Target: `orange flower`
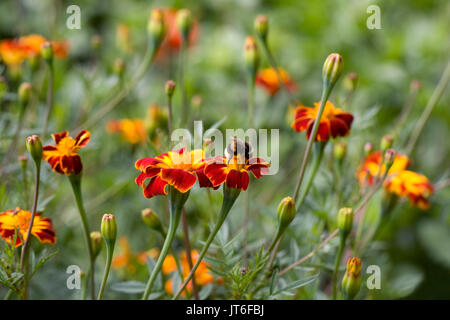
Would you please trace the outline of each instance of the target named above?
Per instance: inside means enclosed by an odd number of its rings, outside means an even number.
[[[164,18],[164,22],[167,29],[166,34],[162,43],[158,51],[156,58],[160,60],[179,51],[181,48],[182,40],[182,36],[177,26],[176,21],[177,9],[169,8],[162,9]],[[188,39],[188,46],[194,45],[197,40],[199,31],[199,25],[197,21],[198,20],[194,20]]]
[[[277,74],[273,68],[267,68],[259,71],[256,77],[256,84],[261,87],[265,89],[270,96],[274,96],[280,89],[280,85]],[[292,91],[296,90],[297,86],[293,81],[287,72],[283,68],[278,68],[281,78],[285,85],[288,90]]]
[[[144,122],[140,119],[123,119],[121,120],[112,120],[108,122],[107,127],[108,132],[114,133],[115,132],[120,132],[122,136],[125,140],[131,144],[137,144],[143,142],[145,142],[147,138],[146,131],[144,127]]]
[[[211,283],[214,279],[213,275],[210,272],[208,263],[204,261],[201,261],[195,273],[195,278],[196,284],[202,286]],[[172,255],[167,255],[163,263],[162,272],[167,275],[177,270],[175,259]],[[183,276],[183,281],[189,275],[190,271],[189,265],[186,252],[184,252],[181,258],[180,264]],[[165,289],[168,293],[173,294],[173,281],[171,277],[165,284]],[[199,255],[196,250],[191,250],[191,257],[193,265],[197,262]],[[188,283],[187,290],[189,293],[192,289],[192,282]]]
[[[0,42],[0,56],[5,64],[12,66],[16,66],[20,64],[27,58],[28,54],[27,50],[22,46],[21,46],[17,40],[6,39]]]
[[[393,163],[387,174],[386,180],[383,185],[387,192],[395,194],[400,197],[407,197],[412,204],[424,210],[428,209],[430,204],[426,198],[434,192],[434,187],[424,175],[412,171],[406,170],[410,164],[410,161],[407,156],[397,153]],[[376,177],[384,175],[386,168],[385,164],[380,168],[382,154],[381,150],[368,155],[362,166],[359,167],[357,171],[357,176],[361,186],[369,185],[373,185]]]
[[[0,214],[0,234],[3,239],[11,244],[14,238],[15,231],[17,229],[18,233],[15,245],[16,247],[21,245],[25,241],[27,237],[29,224],[32,216],[32,212],[24,210],[18,207],[15,209],[10,209],[1,213]],[[47,218],[41,217],[41,213],[37,212],[34,218],[31,234],[35,236],[42,243],[56,244],[56,238],[55,231],[52,224],[51,219]]]
[[[146,198],[150,198],[157,195],[167,195],[166,187],[168,184],[172,186],[182,193],[185,193],[191,189],[197,180],[197,177],[202,177],[199,181],[201,187],[210,187],[209,179],[204,179],[203,174],[204,162],[202,150],[194,150],[187,153],[185,148],[176,151],[172,151],[159,155],[154,158],[150,157],[141,159],[135,162],[135,167],[142,172],[136,179],[136,183],[143,188],[143,193]],[[150,179],[149,183],[145,185],[146,179]]]
[[[90,140],[90,131],[84,130],[79,133],[75,139],[69,136],[68,135],[68,131],[52,134],[52,138],[53,138],[57,146],[47,145],[43,147],[43,159],[47,161],[51,166],[53,170],[61,174],[70,175],[73,173],[77,175],[82,171],[82,164],[80,156],[78,155],[78,151],[85,146]]]
[[[393,175],[387,179],[385,183],[385,187],[387,191],[395,194],[400,197],[407,197],[413,205],[418,207],[423,210],[428,209],[430,205],[428,200],[426,198],[434,192],[434,187],[424,175],[411,171],[407,170],[403,170]]]
[[[244,191],[248,188],[249,182],[249,171],[258,179],[261,178],[263,174],[267,174],[268,170],[269,164],[259,157],[247,158],[238,154],[229,159],[220,156],[208,161],[205,167],[204,172],[207,178],[210,180],[213,187],[217,187],[225,182],[228,188],[236,188]]]
[[[330,134],[334,138],[338,136],[345,136],[349,134],[350,128],[353,121],[353,115],[349,113],[344,112],[339,108],[337,108],[328,100],[325,105],[321,118],[315,141],[326,141],[330,138]],[[314,108],[303,106],[296,107],[295,115],[295,119],[291,126],[295,131],[299,132],[307,130],[307,137],[309,140],[313,125],[313,124],[317,116],[321,102],[314,102]]]

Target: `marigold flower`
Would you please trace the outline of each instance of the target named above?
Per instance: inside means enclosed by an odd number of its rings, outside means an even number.
[[[21,245],[26,240],[30,221],[32,214],[32,212],[24,210],[18,207],[15,209],[10,209],[0,213],[0,236],[9,243],[12,243],[16,229],[18,232],[15,245],[17,247]],[[56,244],[56,236],[51,219],[42,217],[40,212],[37,212],[34,218],[31,234],[35,236],[42,243]]]
[[[344,112],[339,108],[337,108],[328,100],[325,105],[323,113],[321,117],[319,126],[315,140],[318,141],[326,141],[330,138],[330,134],[334,138],[338,136],[345,136],[349,134],[350,128],[353,121],[353,115],[349,113]],[[291,126],[295,131],[299,132],[307,130],[307,137],[309,140],[313,125],[320,107],[320,102],[314,102],[314,108],[303,106],[297,107],[295,114],[295,119]]]
[[[143,120],[139,119],[123,119],[119,120],[112,120],[107,123],[107,131],[111,133],[121,133],[122,138],[131,144],[136,144],[144,142],[147,140],[147,136]]]
[[[249,171],[253,174],[255,178],[260,179],[262,175],[267,174],[270,164],[264,161],[264,159],[258,157],[248,158],[238,155],[229,159],[219,156],[213,159],[208,160],[205,167],[204,172],[206,176],[211,182],[213,187],[218,187],[225,182],[228,188],[236,188],[244,191],[248,188],[249,180]]]
[[[266,90],[266,91],[270,96],[274,96],[280,89],[280,85],[276,71],[272,68],[265,68],[267,69],[260,70],[257,75],[255,80],[257,85]],[[291,78],[289,74],[282,68],[278,68],[281,78],[285,85],[288,90],[292,92],[296,90],[297,86],[295,82]]]
[[[27,58],[28,54],[27,50],[22,46],[21,46],[17,40],[13,39],[7,39],[0,42],[0,56],[5,64],[9,66],[15,66],[20,64]]]
[[[90,131],[84,130],[77,135],[75,139],[69,136],[68,135],[68,131],[52,134],[52,138],[53,138],[57,146],[49,145],[43,146],[43,159],[47,161],[51,166],[53,170],[59,173],[67,175],[76,174],[76,175],[80,173],[82,169],[82,164],[80,156],[78,155],[78,151],[85,146],[90,140]]]
[[[167,195],[166,187],[168,184],[172,186],[182,193],[185,193],[191,189],[199,177],[200,187],[211,187],[211,183],[204,177],[203,170],[205,164],[204,159],[203,151],[198,149],[188,152],[183,148],[178,150],[165,153],[152,158],[152,157],[140,159],[135,164],[136,169],[142,171],[136,179],[136,183],[143,188],[144,197],[150,198],[157,195]],[[147,179],[151,179],[147,185],[145,183]]]
[[[411,171],[407,170],[403,170],[393,175],[386,180],[385,185],[386,190],[399,196],[400,197],[407,197],[413,205],[418,207],[423,210],[428,209],[430,205],[428,200],[426,198],[434,192],[434,187],[424,175]]]

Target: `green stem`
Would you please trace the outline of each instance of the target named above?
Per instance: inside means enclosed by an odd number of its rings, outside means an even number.
[[[81,220],[84,233],[85,242],[88,250],[89,259],[90,265],[89,270],[90,268],[90,283],[91,299],[95,299],[95,290],[94,273],[95,275],[94,262],[95,258],[94,257],[92,246],[90,239],[90,233],[85,210],[83,205],[83,201],[81,191],[81,174],[76,175],[72,173],[69,177],[74,195]]]
[[[180,53],[179,72],[179,80],[181,93],[182,103],[182,119],[188,119],[188,113],[187,96],[185,83],[184,76],[184,71],[186,55],[187,44],[187,40],[183,36]]]
[[[51,62],[47,63],[49,76],[48,77],[47,102],[42,133],[42,138],[45,142],[46,137],[48,122],[50,114],[53,104],[54,81],[54,73],[53,64],[54,63]]]
[[[345,246],[346,236],[345,236],[341,234],[340,239],[340,243],[337,255],[336,256],[335,266],[334,270],[332,286],[333,288],[333,300],[336,300],[337,296],[337,282],[339,270],[340,263],[341,261]]]
[[[298,194],[301,186],[305,171],[309,156],[310,156],[311,148],[314,141],[319,128],[319,124],[327,101],[333,87],[332,85],[328,85],[324,84],[324,88],[322,92],[321,102],[319,108],[316,118],[313,125],[310,137],[308,141],[304,156],[300,170],[298,180],[293,196],[294,200],[297,201]]]
[[[186,254],[187,259],[189,268],[192,269],[193,267],[192,255],[192,251],[189,236],[188,226],[186,214],[186,212],[183,208],[182,212],[182,216],[181,218],[182,222],[182,226],[185,240]],[[194,273],[192,281],[193,285],[193,291],[195,300],[199,300],[198,289],[196,282],[195,275]],[[174,259],[176,260],[175,257],[174,255]],[[183,280],[183,277],[180,278]]]
[[[218,219],[205,244],[202,250],[196,263],[181,287],[178,291],[173,298],[173,300],[177,299],[192,278],[195,272],[202,261],[209,248],[217,233],[220,229],[232,207],[240,193],[240,189],[234,189],[228,188],[224,185],[224,197],[221,209],[219,214]]]
[[[115,241],[105,241],[106,243],[107,255],[107,259],[106,263],[103,277],[97,300],[101,300],[103,295],[104,290],[106,286],[107,281],[109,274],[110,269],[114,250],[114,247]]]
[[[170,206],[170,218],[168,232],[165,240],[160,254],[156,264],[151,274],[147,283],[145,291],[142,297],[143,300],[147,300],[150,294],[153,287],[154,282],[161,268],[165,258],[167,256],[169,249],[170,249],[180,221],[182,209],[189,195],[189,192],[183,194],[178,191],[172,187],[169,188]]]

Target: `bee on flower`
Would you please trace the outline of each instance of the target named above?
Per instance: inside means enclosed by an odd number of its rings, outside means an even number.
[[[277,94],[280,89],[280,84],[277,73],[276,73],[275,69],[271,68],[267,68],[261,70],[257,73],[255,81],[256,81],[256,85],[262,88],[266,91],[268,95],[273,96]],[[283,82],[286,87],[290,92],[294,92],[298,87],[296,83],[295,83],[287,72],[287,71],[282,68],[278,68],[278,71]]]

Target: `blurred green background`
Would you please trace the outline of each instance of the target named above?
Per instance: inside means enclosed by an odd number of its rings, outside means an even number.
[[[307,106],[320,99],[322,63],[330,52],[340,52],[344,61],[344,74],[355,71],[360,79],[349,109],[355,116],[350,136],[346,138],[348,149],[344,175],[349,189],[359,188],[354,174],[363,156],[362,147],[367,140],[377,146],[381,137],[390,132],[408,96],[411,80],[418,79],[421,84],[415,103],[398,141],[406,141],[434,89],[449,58],[450,2],[445,0],[375,1],[347,0],[307,1],[209,0],[187,1],[60,1],[52,0],[30,1],[0,1],[0,39],[36,33],[51,39],[67,39],[71,46],[68,59],[56,61],[56,83],[55,104],[49,128],[50,132],[71,131],[105,102],[110,91],[118,82],[111,68],[116,57],[126,61],[126,77],[132,75],[144,53],[147,36],[146,26],[151,9],[157,7],[189,8],[199,23],[198,41],[189,49],[185,74],[189,97],[200,94],[203,103],[194,116],[207,128],[223,119],[220,129],[245,127],[247,122],[247,90],[243,57],[244,38],[253,32],[253,20],[259,14],[267,14],[270,22],[269,42],[277,62],[290,74],[300,88],[294,95]],[[83,192],[92,229],[99,229],[103,213],[114,213],[118,219],[119,236],[127,236],[134,253],[161,246],[162,240],[142,224],[140,214],[142,208],[151,207],[163,215],[165,198],[145,199],[133,180],[138,175],[133,163],[139,158],[156,155],[148,145],[133,148],[118,136],[108,134],[104,128],[108,119],[144,118],[148,105],[157,104],[165,108],[164,82],[172,77],[177,81],[176,61],[156,64],[115,110],[91,128],[91,143],[81,151],[84,166]],[[382,289],[368,294],[372,298],[450,299],[450,190],[447,186],[430,197],[431,207],[427,212],[413,207],[406,201],[401,201],[393,212],[384,241],[370,248],[363,258],[363,271],[370,264],[380,265],[382,272]],[[256,123],[260,128],[280,128],[280,173],[252,182],[249,189],[252,209],[248,241],[257,244],[269,242],[276,226],[276,208],[280,200],[292,192],[306,141],[303,133],[294,133],[287,120],[288,99],[282,92],[271,98],[260,89],[256,90]],[[65,269],[70,265],[87,266],[79,219],[67,179],[50,171],[48,164],[43,165],[40,207],[53,221],[58,239],[55,249],[59,251],[33,278],[30,297],[49,299],[79,298],[79,291],[67,290]],[[434,184],[449,178],[450,96],[447,89],[434,110],[412,155],[413,170],[425,174]],[[306,205],[290,227],[280,250],[280,265],[286,266],[311,250],[320,240],[319,216],[330,208],[328,200],[330,172],[323,164]],[[208,232],[208,225],[220,207],[221,192],[212,192],[210,201],[206,192],[196,187],[187,204],[193,246],[198,249]],[[9,167],[9,185],[2,199],[0,211],[22,205],[20,168],[18,164]],[[232,235],[238,234],[242,225],[244,208],[242,195],[227,222]],[[30,113],[23,137],[36,132],[45,103],[44,97]],[[66,9],[71,3],[81,7],[81,30],[68,30]],[[381,30],[370,30],[366,27],[367,7],[374,4],[381,8]],[[118,24],[126,24],[130,30],[131,52],[125,52],[117,45],[116,31]],[[327,274],[324,270],[325,280],[301,292],[300,298],[323,299]],[[109,284],[124,280],[146,281],[146,267],[132,276],[113,271]],[[331,263],[336,244],[332,243],[307,267],[312,268],[321,263]],[[347,93],[341,81],[332,96],[331,101],[342,101]],[[175,122],[180,121],[180,93],[176,91],[174,105]],[[109,290],[104,295],[108,298],[138,298]],[[93,35],[101,36],[101,44],[97,53],[90,47]],[[103,253],[97,263],[99,280],[104,260]],[[183,249],[181,227],[175,245]],[[32,81],[43,81],[46,72],[42,71]],[[25,152],[25,143],[18,146],[18,155]],[[32,163],[29,162],[29,179],[32,180]],[[331,144],[325,157],[331,158]],[[2,129],[0,133],[6,137],[9,133]],[[269,67],[264,57],[261,65]],[[296,279],[294,273],[286,279]],[[42,248],[35,243],[37,252]],[[403,147],[394,145],[401,152]]]

